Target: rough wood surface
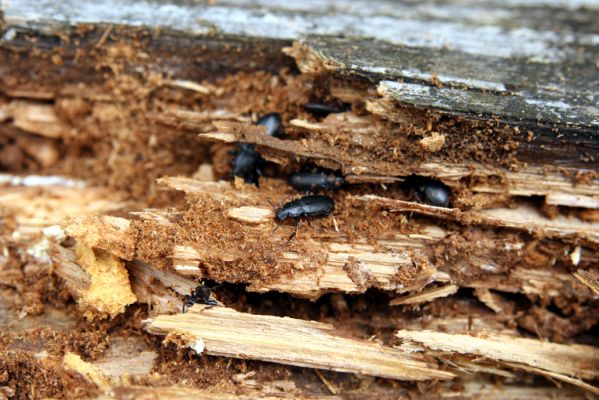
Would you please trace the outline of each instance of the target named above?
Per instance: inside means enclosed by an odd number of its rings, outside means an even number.
[[[459,335],[428,331],[414,331],[400,330],[396,335],[402,339],[421,344],[428,349],[451,353],[456,353],[476,356],[507,363],[511,365],[521,365],[550,373],[553,377],[558,378],[564,375],[566,380],[570,378],[595,379],[599,376],[599,350],[592,346],[576,345],[564,345],[523,338],[515,338],[507,336],[489,335],[478,337],[467,335]],[[591,386],[590,390],[595,394],[599,394],[599,389]],[[579,381],[581,387],[590,388],[584,382]]]
[[[206,390],[201,390],[182,387],[154,387],[127,385],[111,387],[106,393],[99,396],[96,400],[110,400],[114,399],[121,400],[131,399],[146,400],[154,400],[158,399],[171,400],[250,400],[254,399],[267,400],[287,399],[294,400],[340,400],[339,396],[303,396],[299,393],[295,394],[291,393],[279,392],[270,393],[266,390],[262,391],[253,391],[248,394],[237,394]]]
[[[202,305],[194,305],[187,314],[161,315],[147,321],[146,329],[151,333],[170,336],[172,340],[180,340],[182,345],[196,349],[197,353],[203,353],[240,358],[256,359],[292,365],[371,375],[394,379],[417,380],[440,379],[451,379],[455,375],[441,370],[433,363],[421,357],[370,342],[346,338],[336,334],[333,327],[326,324],[289,318],[284,318],[241,313],[225,307],[209,307]]]
[[[405,296],[396,298],[390,301],[389,305],[400,305],[417,304],[426,302],[431,301],[437,298],[448,296],[454,294],[459,290],[459,286],[452,284],[434,288],[426,289],[419,293],[412,294]]]
[[[509,208],[496,208],[477,211],[470,211],[462,212],[458,209],[439,207],[407,201],[392,199],[371,195],[366,195],[352,198],[364,202],[373,202],[383,205],[393,211],[415,213],[431,216],[438,218],[459,221],[466,224],[479,225],[486,225],[510,228],[529,231],[541,236],[576,239],[585,239],[593,243],[599,243],[599,222],[588,222],[572,217],[568,217],[560,215],[552,219],[546,217],[534,207],[529,204],[522,203]]]
[[[457,184],[462,178],[484,178],[502,176],[503,180],[499,182],[483,182],[473,184],[471,189],[476,192],[487,193],[508,193],[515,196],[545,195],[553,193],[588,197],[595,199],[599,194],[599,187],[595,178],[589,183],[575,184],[571,179],[563,176],[563,171],[552,172],[537,166],[530,166],[521,171],[509,171],[500,168],[496,169],[478,164],[456,164],[440,161],[410,165],[381,161],[370,161],[362,158],[358,155],[339,156],[340,150],[323,142],[301,140],[301,141],[281,140],[261,134],[261,130],[251,126],[227,122],[215,123],[220,132],[199,134],[200,139],[230,143],[241,141],[259,145],[264,154],[269,160],[282,165],[288,164],[291,159],[297,158],[311,161],[328,168],[341,170],[345,174],[367,174],[381,178],[404,177],[411,174],[436,177],[451,186]],[[568,197],[562,197],[564,205],[571,203]],[[569,172],[575,174],[583,170],[573,169]],[[588,204],[595,204],[589,199]],[[587,173],[593,173],[591,169]]]
[[[329,291],[357,293],[373,287],[405,293],[420,290],[433,281],[458,283],[462,287],[500,290],[512,293],[520,292],[545,298],[559,297],[563,290],[576,290],[581,294],[586,293],[584,286],[569,272],[548,268],[544,263],[515,267],[512,260],[522,259],[526,245],[522,239],[508,235],[502,240],[504,244],[497,248],[497,236],[478,238],[477,252],[472,255],[472,263],[485,273],[484,278],[459,278],[429,262],[423,264],[421,256],[431,257],[436,250],[446,252],[452,249],[444,247],[450,232],[426,221],[422,232],[415,234],[396,234],[391,237],[379,238],[375,245],[366,242],[365,238],[353,238],[350,243],[345,235],[332,231],[319,238],[296,239],[309,248],[310,258],[301,257],[302,252],[290,248],[279,253],[276,260],[279,265],[289,263],[294,266],[294,273],[269,282],[249,281],[249,290],[260,292],[276,290],[314,299]],[[66,228],[68,234],[92,247],[102,248],[130,261],[140,257],[135,250],[138,246],[136,230],[130,226],[130,219],[97,216],[73,219]],[[242,251],[237,253],[221,252],[209,241],[197,242],[186,244],[173,244],[170,255],[173,270],[189,277],[214,278],[215,268],[225,273],[214,261],[230,262],[250,256]],[[237,191],[229,182],[207,182],[181,177],[171,177],[160,180],[163,184],[186,193],[206,196],[218,204],[252,204],[254,197],[253,191]],[[283,226],[273,233],[276,226],[270,206],[264,207],[248,206],[252,215],[260,214],[259,224],[245,222],[236,229],[247,230],[246,236],[263,232],[273,239],[285,244],[293,228]],[[165,227],[173,227],[181,213],[149,210],[136,214]],[[595,262],[594,251],[586,249],[578,262],[587,263]],[[403,269],[412,269],[416,265],[418,273],[405,278],[397,278]],[[155,242],[144,242],[144,245],[153,246],[169,239],[156,231]],[[409,202],[409,206],[436,208]],[[151,263],[159,260],[141,259]],[[497,274],[501,269],[509,272]],[[230,206],[236,211],[239,206]],[[206,265],[210,266],[208,274]]]
[[[226,5],[208,3],[200,5],[170,1],[168,5],[130,0],[95,8],[93,2],[48,4],[41,8],[36,1],[7,2],[3,4],[4,21],[11,28],[5,31],[4,40],[11,41],[19,28],[44,19],[44,15],[52,15],[52,22],[72,25],[80,23],[118,24],[167,28],[197,34],[219,34],[269,38],[282,41],[297,39],[303,35],[349,36],[353,39],[312,37],[304,39],[304,46],[331,69],[384,81],[381,85],[401,102],[457,112],[498,115],[503,118],[595,127],[599,125],[599,112],[593,99],[597,81],[593,61],[597,56],[595,23],[599,19],[596,3],[584,1],[585,10],[548,2],[549,7],[481,2],[470,5],[467,12],[462,4],[442,1],[421,5],[409,3],[389,4],[383,1],[344,2],[330,9],[326,3],[287,4],[279,1],[261,1],[249,7],[241,1],[228,1]],[[560,9],[559,18],[555,19],[551,11]],[[375,41],[363,39],[356,41],[355,37],[369,37]],[[444,85],[449,88],[436,89],[435,84]]]

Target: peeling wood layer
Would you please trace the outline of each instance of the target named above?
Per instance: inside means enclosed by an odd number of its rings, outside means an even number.
[[[169,336],[194,349],[199,353],[205,352],[209,354],[262,360],[300,366],[371,375],[402,380],[452,379],[453,374],[441,370],[433,363],[419,356],[366,341],[353,340],[336,335],[333,326],[320,323],[287,318],[246,314],[222,307],[207,307],[203,305],[196,305],[186,314],[162,315],[148,321],[146,329],[152,333]]]

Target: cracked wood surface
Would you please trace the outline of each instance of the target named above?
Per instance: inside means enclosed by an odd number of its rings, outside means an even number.
[[[455,164],[442,161],[408,165],[381,160],[373,161],[355,154],[339,157],[339,149],[324,142],[313,140],[282,140],[265,135],[260,127],[231,122],[214,122],[218,131],[199,135],[200,139],[227,143],[246,142],[258,145],[263,155],[270,161],[283,165],[289,164],[290,157],[311,161],[324,167],[340,171],[344,174],[366,174],[382,178],[404,177],[412,174],[426,176],[432,176],[451,186],[456,186],[462,178],[474,178],[503,177],[501,182],[488,182],[474,183],[470,189],[475,192],[488,193],[508,193],[514,196],[523,196],[557,194],[562,196],[553,198],[552,202],[558,202],[565,205],[572,204],[571,196],[582,196],[590,198],[585,203],[593,207],[599,195],[599,184],[596,178],[587,183],[575,184],[571,178],[565,177],[561,171],[552,172],[538,166],[530,166],[520,171],[511,171],[501,168],[494,168],[474,163],[468,164]],[[571,169],[570,173],[584,172],[593,173],[592,170]]]
[[[599,375],[599,350],[592,346],[573,344],[561,344],[546,342],[535,339],[520,338],[491,334],[484,334],[479,337],[461,334],[450,334],[441,332],[400,330],[395,335],[401,339],[419,344],[428,349],[453,354],[463,354],[497,361],[511,367],[521,368],[531,372],[553,377],[576,385],[595,394],[599,394],[599,389],[582,381],[581,379],[596,379]]]
[[[96,7],[93,1],[50,3],[41,8],[36,1],[3,2],[2,9],[5,25],[4,41],[9,42],[17,36],[18,30],[46,20],[43,16],[52,15],[46,25],[113,24],[167,29],[199,35],[231,35],[266,38],[285,43],[300,38],[313,65],[316,58],[323,67],[342,74],[353,74],[381,82],[380,87],[401,103],[435,108],[454,113],[497,115],[504,119],[595,128],[599,125],[599,111],[596,105],[597,81],[597,22],[599,18],[597,3],[590,1],[581,2],[586,8],[571,7],[561,2],[547,1],[532,5],[498,2],[477,2],[467,5],[441,0],[430,3],[394,3],[392,7],[385,1],[345,1],[332,8],[325,1],[293,5],[275,0],[262,0],[249,5],[241,1],[229,0],[224,3],[193,4],[172,0],[164,4],[132,0]],[[334,37],[349,35],[351,39]]]
[[[368,341],[352,339],[339,336],[331,325],[312,321],[305,321],[296,319],[243,313],[224,307],[207,307],[203,305],[194,305],[187,314],[161,315],[147,321],[145,329],[154,334],[166,335],[168,340],[177,341],[182,345],[193,348],[200,353],[275,362],[284,364],[377,376],[393,379],[410,380],[450,379],[455,375],[442,370],[433,362],[416,354],[412,354]]]

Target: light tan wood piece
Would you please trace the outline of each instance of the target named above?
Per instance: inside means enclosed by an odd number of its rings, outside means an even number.
[[[346,338],[337,335],[333,327],[326,324],[289,318],[247,314],[223,307],[209,307],[202,305],[195,305],[186,314],[162,315],[146,321],[146,330],[154,334],[164,335],[180,342],[184,345],[208,354],[248,359],[253,359],[306,367],[348,372],[405,380],[451,379],[455,375],[441,370],[431,361],[416,354],[411,354],[371,342]]]
[[[456,285],[451,284],[443,286],[434,288],[425,289],[421,292],[401,297],[396,298],[390,301],[389,305],[401,305],[418,304],[431,301],[438,298],[449,296],[456,293],[460,287]]]
[[[372,202],[386,206],[392,211],[416,213],[429,216],[457,221],[469,225],[482,225],[502,227],[522,230],[548,237],[565,238],[583,238],[593,243],[599,243],[599,222],[588,222],[575,218],[560,215],[553,219],[549,219],[540,213],[538,209],[523,203],[514,208],[506,208],[488,209],[477,211],[462,211],[458,209],[439,207],[413,202],[382,197],[374,195],[352,196],[355,201]]]
[[[399,338],[420,345],[427,349],[448,354],[462,354],[500,362],[510,366],[520,366],[530,372],[540,373],[556,378],[565,377],[563,380],[573,384],[576,379],[581,387],[589,386],[580,379],[596,379],[599,375],[599,349],[593,346],[573,344],[560,344],[531,339],[491,334],[476,336],[461,334],[450,334],[441,332],[400,330],[395,334]],[[592,387],[592,391],[598,390]]]
[[[594,292],[596,296],[599,296],[599,272],[596,270],[586,270],[580,269],[573,273],[573,274],[578,280],[588,287]]]

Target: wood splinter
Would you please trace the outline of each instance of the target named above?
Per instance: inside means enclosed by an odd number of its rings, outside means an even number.
[[[452,373],[440,370],[434,361],[429,358],[367,341],[347,338],[337,335],[332,325],[311,321],[243,313],[224,307],[210,307],[202,305],[195,305],[186,314],[160,315],[153,319],[146,320],[146,330],[152,334],[165,335],[174,342],[193,348],[200,349],[210,355],[259,360],[297,366],[369,375],[393,379],[410,380],[450,379],[456,376]]]

